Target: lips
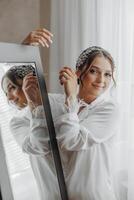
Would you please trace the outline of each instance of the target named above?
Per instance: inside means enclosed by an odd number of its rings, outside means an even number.
[[[104,87],[105,86],[96,85],[92,85],[97,89],[103,89]]]

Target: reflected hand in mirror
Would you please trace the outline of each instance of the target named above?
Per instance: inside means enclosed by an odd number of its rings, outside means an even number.
[[[27,103],[31,110],[35,109],[37,106],[42,105],[40,94],[40,91],[39,90],[37,77],[34,75],[32,74],[34,73],[29,73],[31,74],[26,75],[23,80],[23,82],[22,89],[24,93],[27,100]]]
[[[46,46],[48,48],[52,42],[52,40],[53,34],[51,32],[44,28],[40,28],[40,29],[35,30],[29,33],[23,41],[22,44],[29,45],[37,46],[40,45],[44,47]]]

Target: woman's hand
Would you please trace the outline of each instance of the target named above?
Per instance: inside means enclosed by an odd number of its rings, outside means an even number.
[[[27,101],[28,104],[31,110],[32,110],[36,107],[40,105],[42,105],[41,96],[40,98],[40,93],[38,85],[38,81],[36,76],[32,76],[34,75],[31,73],[30,73],[24,77],[23,82],[22,89],[26,97]]]
[[[69,67],[65,67],[61,69],[59,73],[59,78],[61,86],[62,85],[64,85],[64,89],[66,96],[66,100],[68,97],[71,98],[72,100],[75,99],[76,99],[77,95],[77,86],[78,88],[77,81],[77,76],[74,70]]]
[[[37,46],[40,45],[44,47],[44,46],[49,47],[52,42],[52,40],[53,34],[49,31],[43,28],[39,29],[33,31],[29,33],[27,37],[23,40],[22,44],[29,45]]]

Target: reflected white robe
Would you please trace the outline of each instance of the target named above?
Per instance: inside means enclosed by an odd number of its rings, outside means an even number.
[[[118,105],[106,92],[90,104],[86,104],[85,108],[77,115],[81,103],[75,102],[71,104],[69,108],[66,107],[64,103],[64,96],[60,94],[50,94],[49,96],[53,118],[55,126],[62,162],[65,179],[69,196],[69,200],[116,200],[113,186],[111,168],[111,151],[114,140],[118,131],[119,113]],[[39,187],[42,200],[61,200],[54,166],[51,151],[48,144],[48,134],[46,121],[42,116],[42,107],[40,106],[35,110],[35,114],[31,114],[28,108],[23,111],[21,115],[13,117],[11,121],[11,130],[16,140],[25,152],[29,154],[32,167]]]

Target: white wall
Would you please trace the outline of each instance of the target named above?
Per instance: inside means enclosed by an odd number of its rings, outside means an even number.
[[[0,41],[5,42],[11,42],[20,43],[23,39],[28,33],[29,32],[34,29],[40,25],[40,15],[39,11],[40,7],[40,0],[1,0],[0,3]]]

